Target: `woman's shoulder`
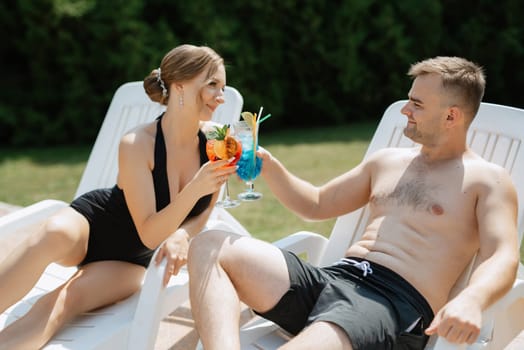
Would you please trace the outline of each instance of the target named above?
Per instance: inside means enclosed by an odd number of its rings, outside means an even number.
[[[146,145],[150,145],[154,141],[156,133],[156,120],[151,122],[146,123],[136,126],[129,130],[122,136],[120,141],[121,145],[125,145],[135,147],[142,147]]]

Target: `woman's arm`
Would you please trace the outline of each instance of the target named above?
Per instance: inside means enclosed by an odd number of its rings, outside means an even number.
[[[164,286],[167,285],[171,275],[177,275],[181,267],[186,264],[190,238],[192,238],[202,231],[209,218],[218,197],[218,191],[213,196],[207,209],[198,215],[188,219],[172,234],[161,244],[159,251],[155,258],[155,264],[159,264],[165,257],[167,260],[166,269],[164,273],[163,282]]]
[[[217,192],[227,176],[236,171],[234,167],[224,167],[228,161],[208,162],[201,167],[190,181],[176,195],[172,196],[170,204],[161,210],[157,212],[156,207],[154,188],[151,172],[153,164],[152,156],[154,147],[154,138],[143,129],[124,135],[120,144],[119,153],[119,176],[118,180],[119,186],[123,189],[130,212],[142,242],[149,248],[154,249],[160,245],[169,235],[178,230],[197,201],[203,196]]]

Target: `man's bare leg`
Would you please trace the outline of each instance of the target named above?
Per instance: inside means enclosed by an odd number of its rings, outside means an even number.
[[[248,237],[242,237],[220,231],[209,231],[194,238],[190,246],[188,265],[190,276],[190,295],[192,311],[201,340],[206,350],[239,349],[239,301],[243,302],[253,309],[262,312],[269,310],[277,303],[290,287],[289,277],[286,263],[281,251],[273,245]]]
[[[351,350],[353,349],[346,333],[337,325],[327,322],[320,321],[312,324],[306,328],[300,333],[286,344],[279,348],[279,350],[316,350],[320,349],[341,350]]]

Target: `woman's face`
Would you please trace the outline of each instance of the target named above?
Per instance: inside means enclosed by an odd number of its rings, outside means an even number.
[[[212,114],[220,104],[224,103],[224,88],[226,84],[226,77],[224,65],[220,65],[214,74],[208,77],[208,70],[206,70],[193,79],[196,90],[195,99],[194,97],[196,111],[201,121],[208,121],[212,119]]]

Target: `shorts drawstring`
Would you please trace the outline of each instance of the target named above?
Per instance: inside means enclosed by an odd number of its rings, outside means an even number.
[[[373,271],[369,262],[365,260],[364,260],[360,262],[352,259],[347,258],[343,258],[336,264],[346,265],[350,265],[355,267],[363,271],[363,277],[366,277],[368,273],[372,275]]]

